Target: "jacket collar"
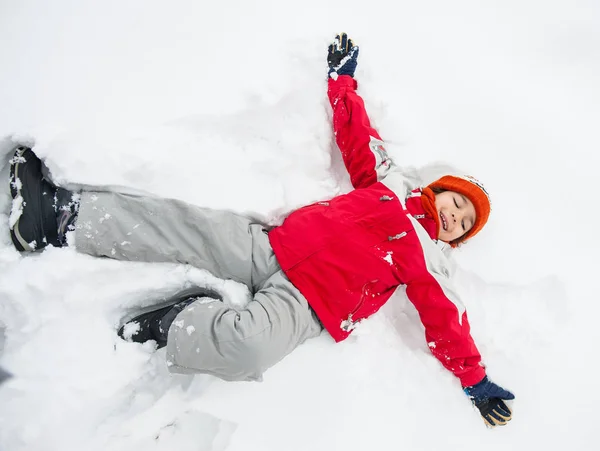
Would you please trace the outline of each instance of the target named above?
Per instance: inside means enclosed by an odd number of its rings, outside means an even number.
[[[437,241],[440,226],[439,221],[435,207],[435,196],[431,190],[418,188],[411,191],[406,198],[406,207],[409,213],[418,221],[428,234],[432,240]]]

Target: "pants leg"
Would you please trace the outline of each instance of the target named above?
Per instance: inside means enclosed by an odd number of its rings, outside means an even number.
[[[197,373],[210,374],[226,380],[260,380],[264,371],[282,359],[307,339],[319,335],[322,329],[321,324],[304,297],[280,269],[265,281],[246,308],[242,310],[235,310],[218,301],[205,303],[197,301],[189,305],[176,317],[169,330],[167,348],[167,361],[170,371],[177,373]]]
[[[129,261],[184,263],[207,270],[219,278],[230,279],[246,284],[254,293],[279,268],[263,226],[234,213],[197,207],[178,200],[130,195],[108,192],[83,192],[81,200],[75,235],[75,246],[78,251],[91,255]]]
[[[205,209],[174,200],[103,192],[83,192],[76,226],[75,246],[78,251],[91,255],[131,261],[184,263],[208,270],[217,277],[236,280],[247,285],[254,294],[254,299],[243,310],[236,310],[219,301],[204,303],[200,300],[191,304],[178,315],[168,331],[167,359],[171,372],[211,374],[226,380],[258,380],[265,370],[276,363],[307,339],[321,334],[322,326],[306,300],[281,270],[262,226],[230,212]]]

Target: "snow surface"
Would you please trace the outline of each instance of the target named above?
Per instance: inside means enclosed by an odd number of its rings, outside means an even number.
[[[6,189],[0,193],[0,365],[15,375],[0,388],[0,450],[5,451],[38,450],[224,450],[233,451],[328,450],[468,450],[597,449],[595,415],[598,402],[598,252],[596,199],[600,141],[600,5],[593,0],[407,1],[306,0],[300,3],[262,0],[217,2],[138,0],[124,1],[22,0],[0,4],[0,152]],[[190,267],[125,263],[79,255],[72,249],[48,249],[36,256],[21,256],[11,245],[9,234],[8,158],[15,142],[33,144],[57,182],[67,186],[98,185],[177,198],[207,207],[232,209],[277,224],[293,208],[349,190],[349,181],[333,142],[325,85],[327,45],[338,31],[347,31],[361,47],[357,78],[370,115],[396,161],[416,166],[439,160],[466,167],[487,185],[493,199],[493,212],[487,229],[457,252],[459,285],[468,308],[473,332],[492,379],[515,392],[514,419],[508,427],[488,431],[452,376],[430,355],[414,307],[399,295],[338,345],[326,333],[306,343],[265,374],[263,383],[228,383],[206,376],[170,376],[162,351],[118,340],[114,330],[122,316],[190,283],[204,283],[236,303],[248,299],[244,288]]]

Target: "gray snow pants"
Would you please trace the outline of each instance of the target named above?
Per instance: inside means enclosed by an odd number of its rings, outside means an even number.
[[[203,303],[193,302],[177,316],[168,333],[167,363],[171,372],[211,374],[226,380],[260,380],[263,372],[279,361],[307,339],[321,334],[322,326],[304,297],[285,275],[278,264],[263,226],[231,212],[200,208],[177,200],[119,194],[108,192],[83,192],[75,234],[75,247],[79,251],[90,255],[128,261],[183,263],[207,270],[219,278],[230,279],[246,284],[254,295],[253,300],[243,309],[237,310],[221,302]]]

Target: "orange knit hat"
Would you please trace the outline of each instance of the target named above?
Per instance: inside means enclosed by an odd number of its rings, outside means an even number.
[[[491,203],[489,195],[481,182],[471,176],[457,176],[446,175],[426,187],[433,190],[440,189],[457,192],[467,197],[473,203],[476,214],[475,222],[473,226],[459,241],[462,242],[476,235],[483,227],[487,222],[491,209]],[[458,243],[452,242],[450,246],[456,247]]]

